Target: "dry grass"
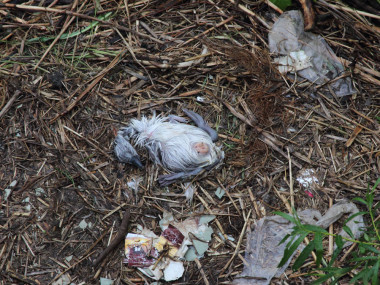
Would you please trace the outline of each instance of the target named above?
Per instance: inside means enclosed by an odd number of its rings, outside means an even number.
[[[228,1],[95,1],[28,1],[34,10],[25,6],[0,5],[0,155],[0,189],[11,189],[7,201],[2,190],[0,220],[0,271],[2,283],[49,284],[66,271],[75,283],[97,284],[100,276],[117,280],[115,284],[143,284],[146,279],[141,273],[122,264],[122,245],[110,253],[97,268],[91,264],[117,233],[125,208],[131,211],[130,231],[139,223],[159,233],[157,226],[164,210],[170,210],[178,220],[194,214],[213,212],[218,220],[212,224],[215,232],[221,231],[234,238],[235,242],[224,242],[216,234],[206,256],[197,263],[187,263],[185,275],[175,284],[229,284],[242,269],[245,241],[236,245],[246,220],[250,224],[275,210],[287,211],[282,199],[294,200],[295,208],[327,209],[330,202],[364,195],[368,183],[377,179],[380,169],[380,72],[379,16],[358,14],[338,6],[320,2],[316,7],[320,19],[314,32],[322,34],[338,56],[344,60],[358,93],[344,101],[329,98],[320,92],[320,99],[310,97],[311,84],[293,82],[288,78],[281,78],[271,65],[266,43],[268,30],[276,13],[262,1],[259,5],[234,4]],[[183,107],[197,111],[218,131],[226,154],[224,165],[209,175],[195,178],[197,192],[191,205],[185,202],[180,182],[164,189],[154,181],[161,171],[144,156],[145,170],[141,171],[116,162],[112,152],[112,143],[116,130],[130,119],[153,112],[182,114]],[[322,182],[309,198],[294,180],[300,168],[315,168]],[[137,196],[126,184],[134,177],[143,177]],[[288,276],[290,284],[309,283],[311,276]],[[221,201],[213,194],[218,187],[224,187],[229,193]],[[93,226],[84,230],[77,226],[84,219]],[[233,255],[237,245],[238,253],[226,270],[221,271]],[[57,39],[62,35],[71,35],[64,39]],[[94,17],[103,17],[95,23]],[[39,195],[38,188],[45,191]]]

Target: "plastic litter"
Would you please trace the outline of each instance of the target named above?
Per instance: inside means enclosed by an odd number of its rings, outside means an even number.
[[[106,278],[101,277],[100,280],[100,285],[112,285],[114,284],[114,280]]]
[[[138,191],[139,185],[143,180],[143,178],[141,177],[132,177],[130,181],[128,183],[127,181],[127,186],[134,191],[135,195],[137,195]]]
[[[274,61],[278,66],[280,73],[297,73],[297,79],[306,79],[315,84],[321,85],[327,83],[338,98],[357,93],[353,90],[351,79],[346,77],[335,79],[344,73],[344,67],[327,43],[321,36],[308,32],[304,32],[304,20],[301,12],[296,10],[291,10],[283,13],[273,25],[268,37],[270,52],[279,55]],[[326,93],[330,93],[328,88],[325,88]]]
[[[63,274],[60,278],[52,283],[52,285],[69,285],[71,282],[71,278],[69,274]]]
[[[173,281],[178,279],[181,278],[184,272],[184,267],[182,262],[180,262],[170,261],[166,268],[164,270],[164,277],[165,281]]]
[[[162,230],[160,237],[151,231],[138,225],[137,233],[128,233],[125,240],[125,256],[124,263],[131,267],[136,267],[147,276],[155,280],[163,279],[166,281],[173,281],[178,279],[182,276],[184,271],[183,260],[191,261],[202,257],[208,248],[208,243],[211,239],[213,232],[212,228],[208,226],[209,222],[216,218],[212,215],[206,215],[188,218],[182,222],[175,221],[173,215],[168,212],[164,212],[163,217],[159,224]]]
[[[46,193],[44,189],[40,187],[39,187],[35,189],[35,193],[37,197],[45,196]]]
[[[314,196],[310,190],[317,190],[315,189],[319,184],[319,180],[317,174],[315,170],[310,168],[311,169],[304,169],[300,170],[298,174],[296,179],[301,186],[301,188],[304,188],[305,193],[311,198],[315,197]]]
[[[313,169],[304,169],[300,171],[299,172],[296,179],[304,188],[309,188],[319,183],[319,179],[318,178],[315,170]]]
[[[220,199],[224,196],[225,192],[225,190],[220,187],[218,187],[215,192],[215,195]]]
[[[92,228],[93,226],[93,224],[91,222],[87,223],[85,219],[82,219],[80,223],[79,222],[78,227],[82,229],[83,230],[87,228]]]
[[[186,201],[192,202],[194,194],[196,190],[196,188],[194,184],[190,182],[187,182],[182,184],[182,187],[184,190],[185,191],[184,194],[186,198]]]
[[[4,188],[4,201],[8,201],[7,200],[13,189],[17,184],[18,182],[19,181],[15,180],[14,181],[13,180],[5,190]]]
[[[287,220],[279,216],[271,216],[260,219],[256,224],[254,230],[248,231],[247,238],[247,243],[245,255],[245,259],[249,265],[245,265],[242,273],[234,280],[233,284],[258,284],[263,285],[270,284],[272,277],[280,277],[288,266],[292,258],[281,268],[277,267],[283,256],[286,245],[286,242],[279,245],[280,241],[291,232],[294,225]],[[339,219],[345,214],[355,214],[359,211],[355,204],[345,201],[336,204],[328,210],[323,217],[318,210],[306,209],[297,213],[302,222],[306,224],[316,225],[325,228]],[[360,228],[364,226],[363,216],[357,216],[346,224],[353,233],[357,240],[362,234]],[[347,237],[349,236],[342,230],[341,235]],[[352,243],[346,242],[343,247],[349,246]],[[301,244],[298,250],[302,250],[304,246]]]

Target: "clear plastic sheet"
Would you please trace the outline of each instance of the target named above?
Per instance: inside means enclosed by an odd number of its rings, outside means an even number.
[[[263,285],[270,284],[272,277],[280,277],[288,266],[292,258],[289,258],[288,262],[283,267],[279,268],[277,266],[280,262],[283,256],[286,245],[286,242],[279,245],[280,241],[291,232],[294,225],[287,220],[279,216],[273,216],[260,219],[256,224],[254,230],[248,232],[245,259],[250,266],[245,265],[242,273],[235,279],[233,284],[258,284]],[[307,224],[315,225],[326,228],[339,219],[345,214],[354,214],[360,212],[354,203],[343,201],[332,206],[323,217],[320,212],[312,209],[306,209],[297,213],[302,223]],[[351,230],[356,240],[361,236],[362,232],[359,228],[364,227],[363,217],[359,215],[352,219],[346,224]],[[342,230],[339,234],[348,238],[347,233]],[[298,250],[302,250],[304,246],[301,244]],[[344,246],[348,246],[352,243],[346,242]]]
[[[331,89],[337,97],[341,97],[357,93],[352,87],[352,83],[349,77],[336,78],[344,73],[344,67],[327,43],[321,36],[308,32],[304,32],[304,20],[301,12],[296,10],[292,10],[283,13],[273,25],[268,37],[270,52],[282,57],[275,58],[275,61],[278,65],[279,70],[284,73],[289,72],[293,73],[296,72],[298,79],[306,79],[315,84],[321,85],[326,83]],[[326,93],[330,93],[330,89],[325,88]]]

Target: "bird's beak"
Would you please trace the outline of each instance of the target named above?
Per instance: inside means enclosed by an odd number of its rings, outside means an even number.
[[[134,165],[140,169],[144,168],[143,167],[143,166],[138,156],[133,156],[130,161],[130,163]]]

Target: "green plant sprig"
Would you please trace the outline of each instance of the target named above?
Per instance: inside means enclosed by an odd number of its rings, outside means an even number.
[[[314,235],[314,237],[306,247],[301,252],[291,268],[295,271],[299,269],[314,250],[316,254],[316,265],[317,269],[309,273],[310,276],[315,276],[320,277],[311,284],[321,284],[329,280],[333,284],[337,284],[338,280],[349,273],[354,275],[350,281],[351,284],[366,284],[379,285],[380,253],[380,233],[379,235],[380,221],[375,216],[376,211],[380,208],[380,203],[374,204],[375,189],[380,185],[380,176],[372,187],[368,187],[365,199],[359,197],[352,200],[365,204],[368,210],[351,215],[345,222],[343,228],[351,238],[347,238],[337,234],[331,234],[323,228],[317,226],[302,224],[295,210],[292,208],[293,216],[280,212],[275,213],[295,224],[292,232],[283,238],[280,244],[289,240],[285,248],[283,257],[278,267],[283,266],[289,259],[308,235]],[[353,238],[353,234],[349,227],[346,226],[347,222],[359,215],[369,216],[370,223],[363,231],[363,237],[359,240]],[[343,251],[343,246],[346,241],[354,242],[358,245],[357,251],[351,252],[347,267],[342,268],[333,266],[338,256]],[[326,236],[333,236],[337,246],[333,253],[329,262],[325,262],[323,258],[323,238]],[[319,268],[321,262],[324,266]]]

